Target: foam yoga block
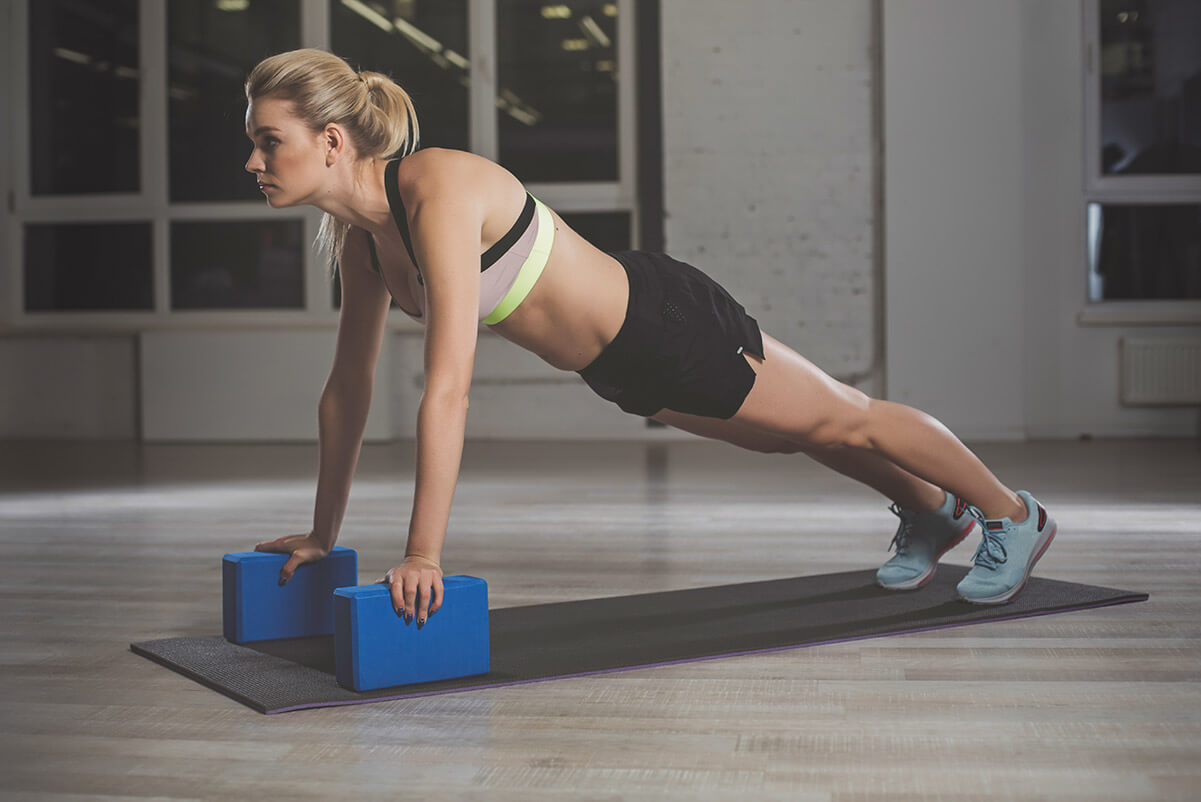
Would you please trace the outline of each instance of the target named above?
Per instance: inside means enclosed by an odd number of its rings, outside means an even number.
[[[360,691],[482,674],[490,671],[489,619],[486,582],[482,579],[466,576],[444,577],[444,595],[442,606],[419,631],[415,622],[407,625],[395,612],[388,587],[380,584],[340,588],[334,592],[335,630],[334,646],[337,682],[345,688]]]
[[[354,550],[335,546],[328,556],[317,562],[300,565],[286,586],[279,586],[279,573],[290,555],[258,552],[225,554],[223,560],[223,626],[225,638],[239,644],[263,640],[329,634],[334,632],[333,593],[336,588],[357,585],[357,554]]]

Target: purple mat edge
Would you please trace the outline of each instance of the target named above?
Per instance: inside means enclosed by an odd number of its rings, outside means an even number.
[[[775,652],[938,630],[979,624],[980,620],[969,620],[881,633],[875,633],[828,640],[704,656],[661,662],[634,665],[576,673],[458,687],[444,690],[423,691],[332,702],[318,702],[260,711],[266,715],[329,707],[337,707],[450,694],[468,691],[507,687],[556,680],[616,673],[640,669],[685,664],[710,660]],[[1148,593],[1130,593],[1122,597],[1070,608],[1032,611],[986,619],[990,622],[1013,620],[1066,613],[1146,601],[1150,598]],[[208,683],[198,680],[232,698],[245,702]],[[174,670],[174,666],[154,660]]]

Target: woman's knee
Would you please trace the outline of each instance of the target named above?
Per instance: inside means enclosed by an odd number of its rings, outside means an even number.
[[[765,334],[764,339],[768,359],[752,363],[758,375],[755,386],[736,417],[747,426],[782,437],[791,442],[790,449],[807,452],[812,449],[870,448],[872,443],[871,427],[872,399],[861,391],[830,376],[804,357]]]
[[[806,447],[820,450],[869,449],[874,447],[872,427],[874,408],[872,399],[857,389],[842,384],[839,394],[842,398],[830,405],[830,409],[816,420],[810,431],[806,433]]]

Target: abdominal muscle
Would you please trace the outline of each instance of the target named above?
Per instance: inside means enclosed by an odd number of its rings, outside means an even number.
[[[534,353],[551,365],[562,370],[578,371],[591,363],[616,336],[625,319],[629,288],[625,271],[615,259],[589,243],[571,229],[552,211],[556,227],[551,253],[543,272],[528,296],[504,321],[489,328],[504,338]]]

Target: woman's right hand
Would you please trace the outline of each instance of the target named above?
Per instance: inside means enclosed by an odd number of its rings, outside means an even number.
[[[428,617],[441,607],[444,592],[443,573],[438,563],[427,558],[414,555],[405,558],[402,564],[391,569],[376,584],[386,584],[390,590],[393,609],[408,624],[416,618],[419,628],[423,627]]]
[[[253,551],[286,554],[291,555],[282,568],[280,573],[279,586],[286,585],[301,564],[315,562],[327,556],[330,550],[316,540],[311,532],[306,534],[295,534],[256,544]]]

